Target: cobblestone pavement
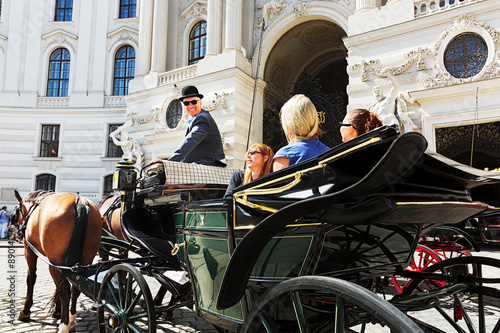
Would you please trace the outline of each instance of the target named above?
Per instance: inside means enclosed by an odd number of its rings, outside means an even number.
[[[0,240],[0,289],[0,331],[5,332],[27,332],[31,331],[42,332],[57,332],[57,321],[49,316],[49,310],[50,306],[49,301],[54,291],[54,285],[48,271],[48,266],[42,261],[38,260],[37,279],[34,295],[34,304],[32,308],[32,322],[24,323],[17,320],[17,316],[23,305],[26,291],[26,266],[23,247],[19,245],[12,247],[4,240]],[[187,308],[174,311],[173,321],[158,320],[158,332],[192,332],[217,333],[213,326],[209,323],[196,316],[195,312]],[[79,299],[76,332],[95,332],[97,323],[95,313],[92,309],[92,300],[83,295]],[[445,321],[434,310],[428,310],[417,315],[426,322]],[[478,255],[500,259],[500,246],[486,246]],[[487,318],[497,321],[500,316],[500,305],[488,309]],[[444,331],[451,331],[445,327]],[[388,288],[394,290],[393,286]]]

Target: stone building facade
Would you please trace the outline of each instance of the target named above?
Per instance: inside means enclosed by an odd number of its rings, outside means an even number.
[[[167,158],[183,138],[188,119],[176,99],[185,85],[196,85],[204,95],[203,106],[213,114],[220,130],[229,167],[242,167],[248,143],[264,142],[276,149],[285,143],[279,122],[279,109],[288,98],[297,93],[307,94],[317,106],[325,134],[321,140],[331,146],[339,144],[338,123],[349,109],[371,107],[378,97],[393,97],[405,129],[420,131],[429,140],[429,148],[464,163],[480,167],[500,167],[498,93],[500,82],[500,62],[499,57],[500,5],[497,1],[457,0],[187,0],[74,0],[71,20],[57,21],[58,1],[3,0],[1,5],[0,40],[0,174],[1,201],[13,206],[12,188],[25,194],[53,180],[55,191],[79,192],[97,201],[105,192],[119,155],[110,153],[109,133],[124,123],[130,140],[134,140],[145,163],[157,158]],[[50,70],[54,52],[62,49],[70,60],[66,96],[52,96]],[[133,78],[127,81],[127,95],[117,88],[117,66],[124,47],[127,51],[125,60],[134,62]],[[44,131],[54,130],[51,126],[59,126],[57,156],[47,155]],[[134,17],[120,18],[124,3],[135,5]]]

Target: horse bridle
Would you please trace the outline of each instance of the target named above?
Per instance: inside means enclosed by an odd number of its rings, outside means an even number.
[[[55,192],[50,192],[45,195],[37,200],[29,209],[27,213],[27,215],[24,215],[22,207],[23,207],[23,202],[24,198],[19,201],[19,211],[24,221],[24,222],[20,228],[20,230],[22,230],[27,229],[26,228],[29,218],[34,211],[40,204],[45,198],[53,194],[55,194]],[[19,225],[19,221],[18,219],[18,223]]]

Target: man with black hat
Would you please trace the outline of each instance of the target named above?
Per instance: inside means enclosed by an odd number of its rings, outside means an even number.
[[[194,86],[187,86],[182,89],[180,100],[184,105],[186,112],[191,118],[189,121],[184,140],[174,153],[169,159],[171,161],[209,165],[226,167],[225,156],[223,151],[221,135],[215,122],[210,113],[202,109],[202,101],[203,95],[198,93],[198,89]]]

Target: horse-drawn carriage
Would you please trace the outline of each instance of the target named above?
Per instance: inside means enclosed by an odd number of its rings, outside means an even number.
[[[122,226],[130,241],[102,236],[102,248],[114,258],[97,264],[75,266],[67,277],[77,288],[96,301],[99,332],[155,332],[157,315],[168,314],[175,308],[194,305],[198,314],[222,331],[261,332],[351,332],[377,331],[410,332],[443,332],[436,323],[413,318],[413,312],[436,309],[456,332],[499,332],[500,318],[486,321],[488,306],[500,300],[500,293],[494,285],[500,278],[482,276],[483,267],[500,269],[500,261],[481,257],[463,257],[443,260],[421,272],[404,270],[411,260],[424,227],[452,224],[483,214],[491,214],[489,206],[470,197],[468,189],[500,181],[500,175],[466,167],[427,150],[426,140],[418,133],[399,135],[393,128],[382,127],[336,147],[317,157],[260,178],[236,189],[231,199],[222,199],[231,171],[216,167],[186,166],[179,163],[160,162],[149,165],[137,176],[133,168],[125,164],[119,165],[113,181],[122,198]],[[388,301],[368,290],[374,278],[394,275],[406,277],[408,281],[400,295]],[[161,285],[154,299],[144,276],[152,276]],[[463,302],[464,297],[475,304],[471,307]],[[122,250],[130,251],[132,255],[125,257]]]

